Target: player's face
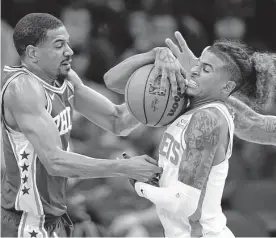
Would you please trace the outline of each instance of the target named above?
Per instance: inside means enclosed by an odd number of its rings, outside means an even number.
[[[226,70],[226,64],[213,53],[207,50],[208,51],[204,51],[198,61],[198,65],[191,69],[191,82],[188,86],[186,92],[190,96],[212,99],[213,98],[220,98],[221,94],[223,93],[229,78],[229,74]]]
[[[48,30],[46,39],[37,46],[37,50],[38,56],[37,54],[38,63],[39,67],[48,75],[53,78],[65,78],[71,68],[71,65],[73,52],[69,44],[69,35],[65,27],[63,26],[56,29]]]

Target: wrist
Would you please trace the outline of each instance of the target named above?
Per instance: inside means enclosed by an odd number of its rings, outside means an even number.
[[[119,159],[121,160],[115,160],[115,164],[114,168],[116,168],[116,172],[117,172],[122,175],[128,177],[131,175],[131,165],[128,161],[124,159]]]
[[[146,53],[147,55],[148,53],[148,55],[154,63],[157,53],[161,50],[159,48],[161,47],[156,47]]]
[[[156,53],[156,52],[160,51],[160,48],[162,47],[155,47],[151,50],[155,55]]]

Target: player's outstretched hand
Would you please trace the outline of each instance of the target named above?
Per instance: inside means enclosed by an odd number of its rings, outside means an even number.
[[[178,95],[179,91],[184,94],[185,88],[185,70],[173,54],[169,48],[165,47],[157,47],[154,49],[155,53],[155,60],[153,72],[152,77],[155,79],[149,79],[152,83],[157,77],[161,76],[160,89],[160,94],[164,94],[165,93],[166,85],[166,81],[168,77],[169,80],[171,85],[172,95],[173,97]]]
[[[159,181],[160,173],[157,173],[146,181],[144,181],[150,184],[155,186],[159,186]],[[132,178],[129,178],[129,181],[132,186],[135,187],[135,182],[136,184],[137,180]],[[158,164],[158,162],[150,157],[145,159],[148,160],[151,164],[151,162],[155,164]],[[131,158],[128,154],[124,152],[125,153],[122,153],[123,160],[124,159],[129,159]]]
[[[147,155],[143,155],[141,156],[136,156],[129,159],[128,160],[128,161],[131,165],[130,171],[128,171],[129,177],[138,181],[145,182],[149,181],[150,180],[154,177],[159,174],[162,173],[162,168],[158,167],[158,165],[157,161]]]
[[[172,39],[168,38],[165,41],[165,42],[172,52],[177,58],[180,63],[184,68],[186,71],[190,71],[197,63],[198,59],[197,58],[189,48],[185,40],[181,34],[180,32],[176,31],[175,33],[175,37],[180,47],[173,42]]]

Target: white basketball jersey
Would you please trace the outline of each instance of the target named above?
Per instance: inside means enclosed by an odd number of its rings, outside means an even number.
[[[170,125],[164,133],[159,149],[159,166],[163,168],[163,172],[159,183],[161,187],[168,187],[176,182],[178,179],[179,166],[185,150],[186,146],[184,138],[184,134],[190,122],[192,116],[197,110],[205,108],[217,108],[227,120],[229,129],[230,138],[225,160],[219,164],[212,167],[207,182],[202,191],[196,212],[191,217],[180,216],[167,210],[157,206],[157,211],[165,232],[165,237],[174,237],[178,236],[185,237],[201,237],[208,233],[211,234],[221,232],[226,226],[226,218],[222,212],[221,201],[226,178],[228,173],[228,160],[232,153],[232,148],[234,129],[233,116],[231,116],[226,106],[221,103],[210,103],[199,108],[190,114],[185,114],[181,116]]]

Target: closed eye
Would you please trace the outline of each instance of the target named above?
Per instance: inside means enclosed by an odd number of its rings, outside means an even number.
[[[55,48],[62,48],[64,44],[63,42],[57,42],[59,43],[55,44]]]
[[[212,67],[210,65],[204,64],[203,67],[203,71],[207,73],[208,73],[212,71]]]

